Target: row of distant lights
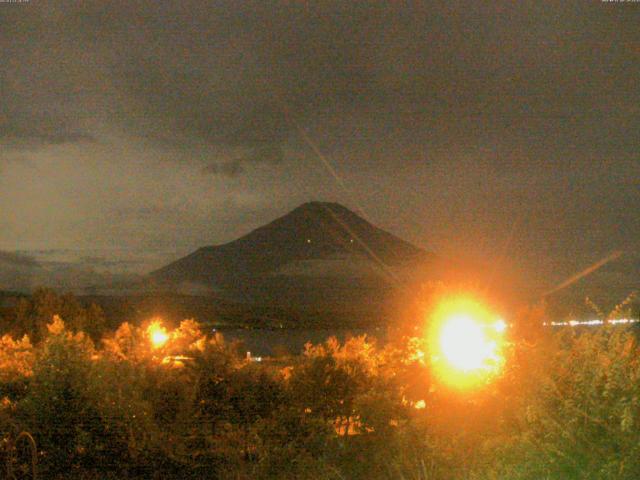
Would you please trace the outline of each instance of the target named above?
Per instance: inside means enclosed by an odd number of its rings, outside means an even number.
[[[569,326],[573,327],[580,326],[597,326],[607,324],[612,325],[629,324],[638,323],[640,320],[636,319],[626,318],[621,318],[619,319],[613,319],[605,321],[600,319],[586,320],[583,321],[579,320],[573,320],[557,322],[544,322],[543,325],[546,326]]]
[[[306,243],[312,243],[312,240],[308,238],[306,239]],[[354,240],[352,239],[348,240],[351,242],[349,243],[354,243]]]

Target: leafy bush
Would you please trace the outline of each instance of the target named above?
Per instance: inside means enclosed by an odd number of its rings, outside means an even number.
[[[507,445],[505,458],[518,460],[506,468],[511,478],[628,479],[640,477],[640,431],[637,427],[640,420],[640,350],[635,336],[631,331],[608,326],[597,331],[576,333],[573,329],[557,334],[548,358],[529,382],[522,382],[524,399],[517,424],[511,427],[515,433],[511,445]]]

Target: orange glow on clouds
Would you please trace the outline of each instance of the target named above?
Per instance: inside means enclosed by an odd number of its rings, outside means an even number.
[[[467,388],[480,385],[499,373],[504,362],[503,349],[505,341],[504,336],[507,326],[505,322],[478,301],[467,297],[454,297],[442,300],[437,306],[429,319],[427,337],[429,350],[436,375],[442,382],[457,388]]]

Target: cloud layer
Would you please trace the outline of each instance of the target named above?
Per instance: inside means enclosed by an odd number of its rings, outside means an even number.
[[[548,272],[570,251],[577,263],[615,248],[637,249],[640,176],[640,86],[639,14],[633,5],[581,2],[410,2],[406,4],[367,2],[186,1],[178,2],[33,2],[0,6],[0,168],[0,247],[88,245],[160,248],[174,247],[176,254],[198,245],[228,240],[309,198],[337,200],[365,210],[372,220],[421,245],[455,253],[463,250],[493,258],[516,257],[530,269]],[[534,265],[543,254],[548,265]]]

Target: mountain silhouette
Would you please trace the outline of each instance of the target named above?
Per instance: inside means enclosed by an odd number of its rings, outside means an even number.
[[[206,286],[217,292],[229,294],[252,301],[270,300],[278,302],[349,301],[354,293],[370,295],[372,290],[392,288],[404,266],[431,258],[431,254],[377,227],[347,208],[337,203],[310,202],[234,241],[221,245],[204,247],[150,274],[151,279],[157,284],[175,288],[190,286]]]

